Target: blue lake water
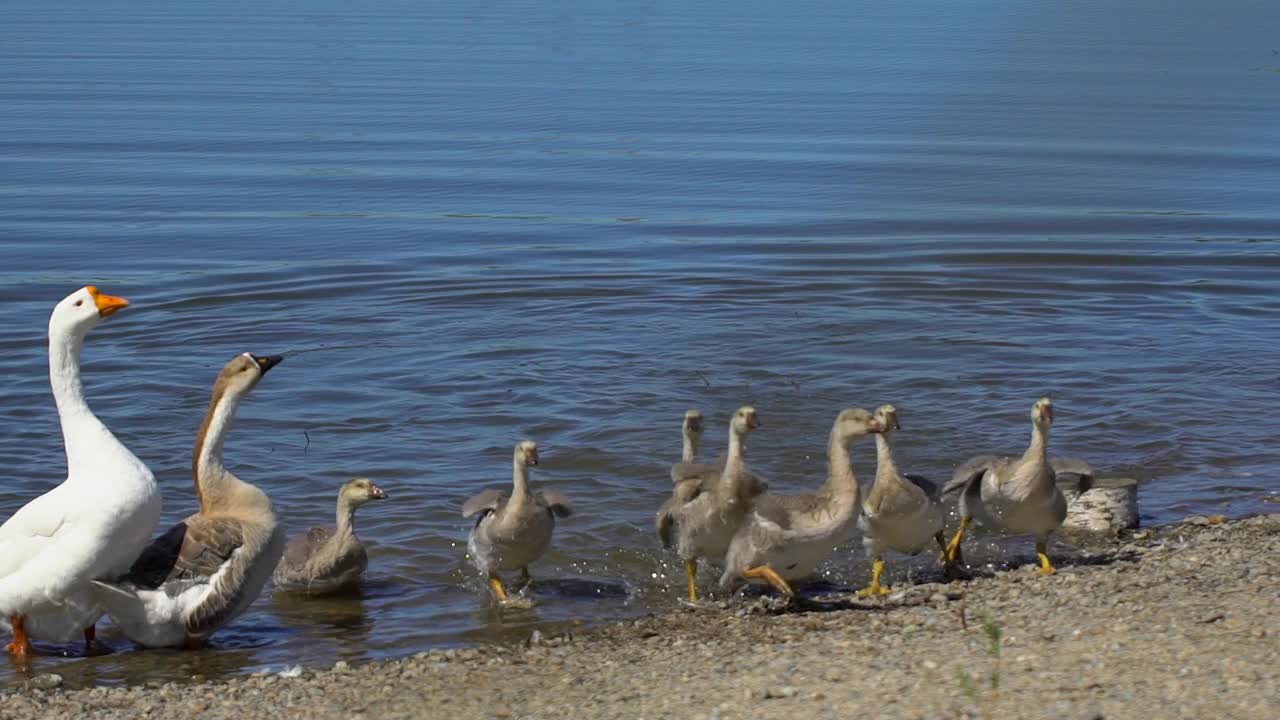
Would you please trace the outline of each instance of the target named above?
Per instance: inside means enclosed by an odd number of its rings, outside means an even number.
[[[683,410],[698,406],[710,417],[712,452],[734,407],[754,403],[765,426],[753,439],[751,461],[783,491],[820,483],[827,427],[841,408],[894,402],[901,411],[900,464],[940,478],[971,454],[1025,448],[1030,403],[1052,392],[1058,411],[1053,451],[1083,457],[1107,473],[1140,478],[1142,522],[1158,523],[1196,512],[1242,514],[1274,508],[1280,318],[1280,7],[1272,3],[1040,3],[494,2],[317,3],[4,3],[0,34],[0,412],[1,516],[64,478],[62,446],[47,382],[45,326],[53,303],[87,282],[135,303],[92,333],[84,354],[86,382],[95,411],[156,473],[164,488],[166,524],[194,510],[188,457],[217,369],[243,350],[287,356],[252,395],[227,445],[227,464],[266,490],[293,531],[331,520],[336,489],[351,475],[371,475],[394,499],[362,510],[358,530],[372,546],[369,583],[357,597],[303,603],[268,594],[203,653],[137,652],[107,631],[114,654],[93,660],[40,658],[75,684],[167,679],[409,654],[433,646],[524,637],[532,626],[589,623],[672,607],[683,573],[652,536],[652,512],[667,493]],[[560,523],[553,551],[535,568],[537,608],[498,617],[465,559],[464,498],[509,481],[511,445],[526,435],[539,441],[544,462],[533,478],[575,500],[580,514]],[[859,583],[868,567],[854,545],[829,562],[832,583]],[[871,446],[854,450],[859,476],[872,477]]]

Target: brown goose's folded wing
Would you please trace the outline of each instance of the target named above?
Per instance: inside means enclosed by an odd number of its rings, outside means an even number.
[[[238,523],[232,520],[194,515],[176,524],[146,547],[135,562],[124,579],[138,587],[153,589],[168,581],[211,577],[243,542],[243,535]]]
[[[279,554],[278,528],[264,528],[258,525],[249,525],[230,518],[209,519],[197,516],[188,520],[187,542],[177,564],[191,573],[198,573],[209,578],[210,590],[201,603],[188,611],[185,621],[187,632],[197,636],[207,634],[221,625],[243,604],[247,577],[257,563],[279,560],[279,555],[271,559],[264,557],[273,546]]]

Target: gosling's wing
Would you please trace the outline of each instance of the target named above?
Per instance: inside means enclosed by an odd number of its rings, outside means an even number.
[[[300,570],[305,567],[312,558],[316,556],[334,535],[336,530],[330,527],[313,527],[305,534],[294,537],[288,543],[279,566],[281,569]]]
[[[535,493],[539,503],[546,507],[558,517],[564,518],[572,515],[573,511],[572,505],[564,495],[554,490],[543,490]]]
[[[488,489],[470,498],[463,504],[461,515],[465,518],[480,512],[482,517],[489,512],[496,512],[506,503],[507,497],[502,491],[495,489]]]
[[[1097,475],[1089,463],[1079,458],[1050,457],[1050,467],[1053,472],[1060,487],[1065,485],[1073,489],[1078,493],[1083,493],[1092,488]]]
[[[913,474],[907,474],[902,476],[908,481],[922,490],[931,501],[937,501],[941,496],[940,489],[937,484],[921,475]]]
[[[1002,458],[992,455],[983,455],[972,458],[961,465],[956,469],[950,481],[945,484],[942,490],[942,496],[948,496],[965,491],[971,484],[982,477],[987,471],[992,469],[1002,462]]]

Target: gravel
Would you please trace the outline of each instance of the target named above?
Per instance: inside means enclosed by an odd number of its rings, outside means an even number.
[[[569,714],[592,718],[720,718],[872,717],[933,719],[970,718],[1267,718],[1280,706],[1280,514],[1231,521],[1219,516],[1191,518],[1177,525],[1121,533],[1112,545],[1059,567],[1059,574],[1042,578],[1031,566],[950,583],[904,586],[883,600],[829,594],[786,609],[770,598],[738,599],[607,626],[587,635],[546,637],[540,632],[521,644],[426,652],[404,660],[304,670],[295,678],[259,675],[224,682],[63,690],[58,676],[42,675],[0,698],[4,718],[87,717],[189,717],[428,718],[560,719]]]

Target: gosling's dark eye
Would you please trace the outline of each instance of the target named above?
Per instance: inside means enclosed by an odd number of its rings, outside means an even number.
[[[82,306],[83,304],[83,300],[78,300],[75,302],[75,306],[78,307]]]

